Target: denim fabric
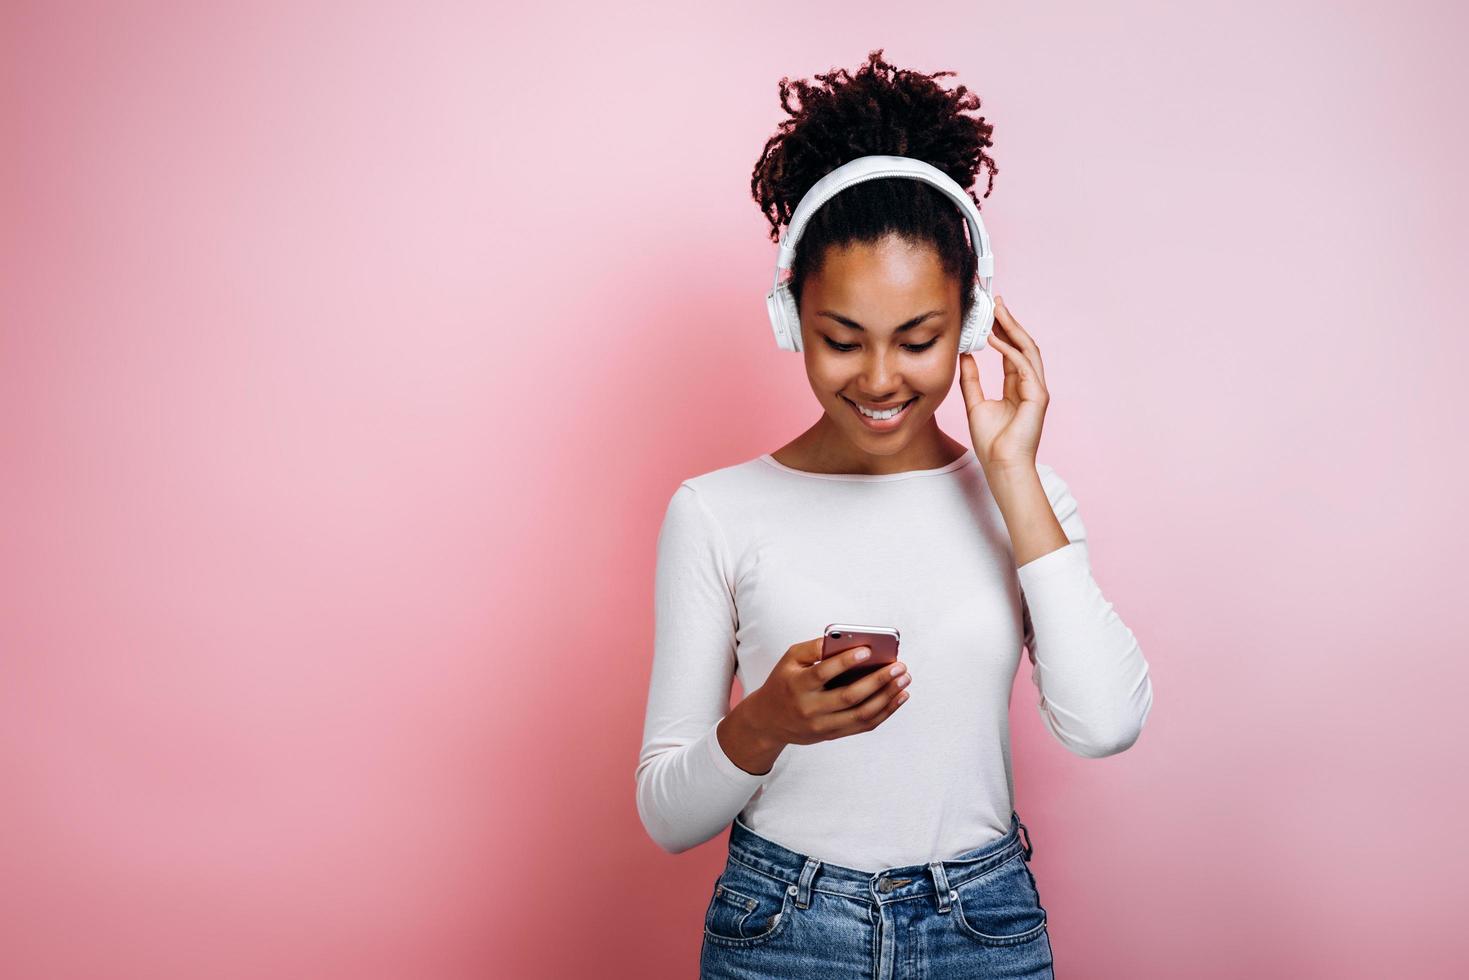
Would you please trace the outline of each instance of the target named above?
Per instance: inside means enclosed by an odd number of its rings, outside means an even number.
[[[706,914],[700,977],[772,980],[776,978],[870,978],[876,980],[919,978],[1054,978],[1047,922],[1029,862],[1033,850],[1028,831],[1012,809],[1011,830],[1003,837],[946,861],[865,872],[823,862],[788,849],[753,832],[737,816],[731,826],[727,863],[714,886]]]

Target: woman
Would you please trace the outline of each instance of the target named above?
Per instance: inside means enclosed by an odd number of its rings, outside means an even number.
[[[638,811],[652,839],[676,854],[729,829],[729,857],[706,908],[701,970],[704,977],[892,976],[1047,977],[1053,975],[1046,917],[1029,863],[1033,848],[1014,808],[1007,711],[1022,644],[1028,647],[1044,725],[1069,750],[1092,758],[1123,751],[1137,738],[1152,704],[1148,666],[1135,639],[1091,578],[1082,520],[1067,485],[1036,457],[1048,395],[1039,346],[998,298],[987,343],[1003,357],[1003,397],[985,399],[974,355],[960,350],[980,260],[965,236],[965,217],[950,198],[923,180],[878,178],[845,187],[818,207],[799,238],[790,280],[808,379],[824,414],[810,428],[774,452],[686,480],[673,493],[659,534],[655,583],[655,649],[644,739],[636,774]],[[790,114],[756,165],[751,188],[770,220],[772,239],[814,183],[849,160],[881,154],[918,158],[967,188],[986,156],[992,126],[962,113],[980,104],[963,86],[947,92],[931,76],[892,68],[877,49],[854,75],[839,70],[795,85],[801,105],[791,109],[788,78],[781,81],[782,104]],[[901,630],[899,662],[829,691],[824,682],[861,664],[861,647],[821,661],[822,627],[829,623],[882,624]],[[941,432],[933,414],[952,386],[956,362],[968,415],[969,445]],[[735,673],[748,696],[728,707]]]

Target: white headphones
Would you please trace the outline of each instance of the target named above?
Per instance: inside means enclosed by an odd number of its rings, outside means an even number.
[[[941,170],[917,158],[895,155],[867,155],[851,160],[822,177],[803,197],[797,206],[780,241],[774,283],[766,298],[769,316],[779,348],[790,351],[801,351],[801,331],[795,298],[790,289],[789,277],[782,281],[782,273],[791,270],[795,257],[795,249],[811,216],[833,196],[854,184],[876,178],[901,177],[921,180],[941,190],[959,206],[969,225],[970,239],[978,258],[977,275],[972,287],[973,306],[960,332],[959,353],[968,352],[984,345],[993,324],[993,257],[988,236],[977,207],[960,185]]]

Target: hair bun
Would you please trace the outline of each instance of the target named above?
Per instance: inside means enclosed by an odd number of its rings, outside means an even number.
[[[992,125],[983,118],[964,114],[981,107],[980,97],[962,84],[948,91],[937,80],[957,73],[947,70],[928,74],[897,68],[883,60],[881,48],[869,52],[868,60],[853,73],[839,67],[814,76],[817,83],[782,78],[779,84],[781,106],[790,117],[782,121],[764,148],[752,174],[751,192],[770,224],[770,240],[778,241],[781,226],[787,224],[801,198],[818,180],[842,164],[863,155],[890,154],[918,158],[938,168],[966,189],[971,189],[982,166],[990,172],[983,196],[970,195],[977,205],[990,193],[997,170],[984,149],[991,146]]]

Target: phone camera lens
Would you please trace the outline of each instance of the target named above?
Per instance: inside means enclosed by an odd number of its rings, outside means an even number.
[[[840,638],[843,634],[839,631],[837,631],[832,634],[834,638]]]

